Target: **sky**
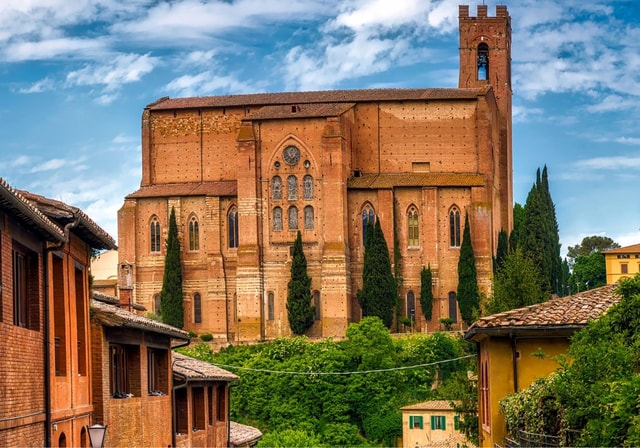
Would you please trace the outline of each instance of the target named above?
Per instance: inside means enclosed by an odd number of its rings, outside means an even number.
[[[4,0],[0,1],[0,176],[13,186],[79,207],[116,239],[117,213],[126,195],[138,190],[141,178],[141,115],[145,106],[163,96],[174,97],[337,89],[458,87],[458,4],[470,4],[470,15],[475,16],[477,2],[437,0]],[[489,16],[495,16],[495,4],[506,4],[512,19],[513,150],[514,201],[524,205],[539,168],[547,165],[552,198],[555,204],[563,254],[587,235],[609,236],[623,246],[640,243],[640,175],[640,2],[633,0],[516,0],[507,3],[487,1]]]

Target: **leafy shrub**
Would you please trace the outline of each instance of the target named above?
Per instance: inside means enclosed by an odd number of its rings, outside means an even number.
[[[205,342],[211,341],[213,338],[212,334],[208,333],[205,333],[200,335],[200,339]]]

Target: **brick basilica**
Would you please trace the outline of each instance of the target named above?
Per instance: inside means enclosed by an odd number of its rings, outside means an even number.
[[[185,328],[199,334],[211,333],[216,340],[232,342],[270,339],[291,334],[287,318],[286,301],[291,262],[290,249],[299,230],[302,236],[317,317],[309,336],[343,336],[348,323],[358,321],[362,315],[355,295],[362,284],[364,222],[369,219],[380,219],[399,283],[400,316],[414,316],[417,330],[437,330],[441,318],[451,317],[460,326],[456,297],[458,260],[465,215],[469,218],[481,292],[490,290],[493,257],[499,231],[512,227],[511,60],[511,22],[506,6],[496,6],[495,16],[489,16],[486,5],[479,5],[476,16],[469,16],[469,6],[459,6],[460,64],[458,88],[383,89],[272,93],[186,98],[162,98],[145,107],[142,117],[142,176],[140,188],[126,197],[118,216],[120,302],[159,311],[169,213],[175,209],[182,249]],[[433,318],[427,322],[420,308],[420,270],[429,264],[433,273]]]

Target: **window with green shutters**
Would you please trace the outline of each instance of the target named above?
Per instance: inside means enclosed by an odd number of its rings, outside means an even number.
[[[421,416],[410,416],[409,419],[409,424],[410,428],[415,429],[423,429],[423,417]]]
[[[435,416],[431,416],[431,429],[434,430],[445,430],[446,428],[446,420],[445,416],[437,416],[433,415]]]

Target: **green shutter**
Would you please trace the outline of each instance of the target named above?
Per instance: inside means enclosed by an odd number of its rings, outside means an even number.
[[[444,430],[446,429],[446,417],[444,416],[440,416],[441,422],[441,429]]]
[[[414,429],[417,423],[420,429],[423,429],[423,417],[421,416],[410,416],[409,419],[409,425],[410,429]]]
[[[435,429],[436,425],[435,422],[435,416],[432,415],[431,418],[431,428],[432,430]]]
[[[418,421],[420,429],[423,429],[423,418],[424,417],[420,416],[416,418],[418,418]]]
[[[460,419],[458,415],[454,416],[454,428],[455,430],[459,430],[460,428]]]
[[[414,425],[414,416],[409,416],[409,428],[412,429],[413,429]]]

